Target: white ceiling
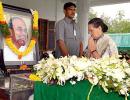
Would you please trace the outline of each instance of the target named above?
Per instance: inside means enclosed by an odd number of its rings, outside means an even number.
[[[113,4],[124,3],[128,3],[129,2],[130,4],[130,0],[89,0],[90,7],[93,6],[106,5]],[[76,0],[60,0],[65,3],[66,2],[70,2],[68,1],[74,2],[78,1]]]
[[[90,4],[90,6],[94,6],[105,5],[113,4],[122,3],[130,3],[130,0],[89,0]]]

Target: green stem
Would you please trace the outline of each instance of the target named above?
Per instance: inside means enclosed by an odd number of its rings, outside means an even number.
[[[129,100],[127,98],[127,95],[125,95],[125,100]]]
[[[95,86],[94,83],[91,87],[87,97],[87,100],[90,100],[90,95],[93,89],[94,85]]]

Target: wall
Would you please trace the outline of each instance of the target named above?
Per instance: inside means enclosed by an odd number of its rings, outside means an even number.
[[[39,12],[40,17],[46,19],[53,20],[57,21],[63,18],[64,17],[63,8],[64,3],[68,2],[70,1],[75,2],[75,0],[3,0],[3,3],[10,4],[8,5],[13,5],[26,8],[31,9],[37,9]]]
[[[63,18],[64,17],[63,8],[64,3],[71,1],[72,2],[76,2],[76,0],[3,0],[4,3],[17,6],[26,8],[31,9],[29,8],[33,9],[37,9],[39,12],[41,18],[47,19],[55,21],[57,21]],[[85,46],[87,45],[86,41],[87,41],[87,15],[86,15],[88,11],[89,7],[88,6],[88,0],[81,0],[78,2],[76,3],[82,4],[78,6],[79,20],[80,21],[79,26],[81,26],[81,31],[83,35],[83,42]]]
[[[87,0],[81,0],[77,1],[77,8],[78,12],[77,10],[78,14],[77,12],[78,16],[78,22],[82,36],[83,41],[82,39],[84,49],[85,49],[88,43],[88,17],[89,5],[89,1]]]
[[[42,18],[52,20],[56,20],[56,12],[55,14],[56,10],[56,0],[3,0],[3,3],[10,4],[8,5],[13,5],[26,8],[31,9],[29,8],[33,9],[37,9],[39,12],[39,16]]]
[[[27,8],[37,9],[39,12],[41,18],[57,21],[63,18],[64,16],[63,10],[63,6],[65,2],[70,2],[68,1],[76,2],[80,4],[78,7],[79,18],[78,18],[80,21],[79,25],[81,26],[81,30],[83,34],[84,39],[83,42],[85,45],[86,47],[87,43],[87,37],[86,39],[87,35],[87,16],[89,7],[87,6],[95,6],[108,4],[123,3],[130,2],[130,0],[3,0],[3,2],[8,4],[22,7]]]
[[[56,5],[57,3],[56,8],[56,21],[60,20],[60,19],[64,18],[64,16],[63,7],[66,2],[72,2],[76,3],[76,0],[56,0]]]

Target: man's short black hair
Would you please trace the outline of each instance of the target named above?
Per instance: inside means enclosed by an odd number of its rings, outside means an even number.
[[[70,7],[73,6],[76,8],[76,5],[74,3],[70,2],[66,3],[64,5],[64,10],[65,10]]]

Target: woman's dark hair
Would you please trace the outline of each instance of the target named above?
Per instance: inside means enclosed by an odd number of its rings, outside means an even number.
[[[92,19],[87,23],[89,24],[93,24],[95,28],[99,28],[97,27],[101,26],[103,32],[107,32],[108,28],[108,26],[104,23],[102,19],[98,18],[94,18]]]
[[[64,10],[65,10],[70,7],[73,6],[76,8],[76,5],[74,3],[70,2],[66,3],[64,5]]]

